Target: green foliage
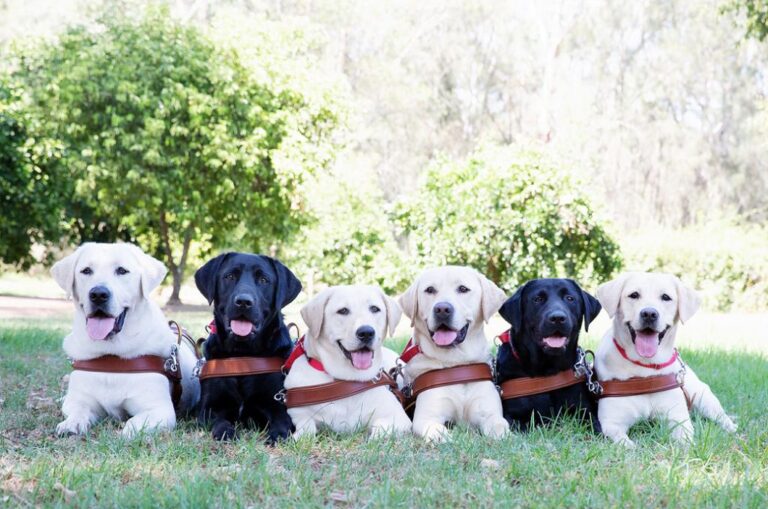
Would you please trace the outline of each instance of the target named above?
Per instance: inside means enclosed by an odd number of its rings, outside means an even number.
[[[768,36],[768,0],[734,0],[724,7],[724,11],[744,12],[746,17],[747,36],[762,41]]]
[[[509,291],[532,277],[574,277],[588,286],[610,277],[622,264],[618,247],[595,216],[591,202],[574,179],[561,169],[547,162],[539,154],[522,152],[512,148],[487,148],[458,163],[443,161],[430,168],[415,197],[399,204],[396,211],[396,219],[410,239],[410,246],[422,265],[466,264],[474,267]]]
[[[321,283],[326,285],[367,283],[380,285],[385,292],[394,293],[406,287],[414,273],[405,266],[402,252],[398,247],[393,234],[393,226],[388,220],[385,203],[379,193],[360,184],[354,185],[332,177],[327,177],[318,181],[312,194],[311,213],[318,219],[310,225],[285,249],[284,259],[294,268],[306,286]]]
[[[232,232],[244,233],[243,243],[256,252],[267,249],[273,242],[290,237],[304,222],[302,198],[297,192],[306,172],[325,165],[329,158],[328,136],[337,123],[333,111],[320,107],[308,112],[300,92],[256,80],[254,71],[245,65],[235,49],[216,45],[198,29],[172,21],[165,10],[150,10],[139,21],[106,17],[96,29],[70,28],[55,43],[43,45],[34,52],[20,55],[13,78],[26,89],[25,105],[39,124],[39,136],[61,144],[61,154],[55,161],[74,182],[74,194],[117,230],[117,235],[133,239],[165,259],[177,281],[183,276],[189,246],[198,238],[206,248],[231,244]]]
[[[622,244],[627,258],[626,268],[632,270],[669,272],[679,276],[688,284],[701,292],[705,309],[721,311],[763,311],[768,308],[768,228],[764,225],[741,225],[728,221],[721,221],[680,230],[661,231],[653,230],[644,235],[633,235],[623,240]]]

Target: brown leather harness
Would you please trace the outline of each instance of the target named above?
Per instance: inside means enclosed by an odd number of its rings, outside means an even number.
[[[231,357],[233,358],[214,359],[208,360],[203,364],[199,371],[199,379],[202,380],[213,378],[257,375],[281,372],[284,361],[281,357]]]
[[[412,383],[404,406],[406,410],[410,410],[416,403],[417,397],[424,392],[436,388],[451,385],[466,383],[486,381],[493,381],[493,373],[489,364],[485,363],[472,363],[453,367],[438,369],[425,372],[414,379]]]
[[[106,355],[92,359],[72,361],[73,370],[82,371],[123,374],[146,373],[156,373],[166,376],[171,383],[171,396],[174,408],[177,408],[182,396],[182,377],[180,365],[178,359],[178,350],[183,340],[189,342],[195,351],[195,343],[186,331],[175,322],[170,320],[169,327],[177,336],[177,343],[173,347],[171,354],[168,358],[154,355],[145,355],[128,359],[113,355]]]
[[[337,380],[328,383],[287,389],[284,395],[284,402],[288,408],[292,408],[332,402],[352,396],[379,387],[388,387],[402,403],[402,396],[394,379],[382,371],[377,377],[369,381],[351,381]]]
[[[541,394],[563,388],[586,383],[588,378],[584,375],[577,376],[573,369],[567,369],[553,375],[538,377],[524,377],[506,380],[500,384],[500,390],[501,398],[504,400]]]
[[[680,372],[646,377],[635,377],[624,380],[610,380],[600,381],[599,383],[602,388],[599,398],[612,397],[625,397],[657,393],[679,388],[683,392],[689,411],[692,407],[693,401],[689,394],[685,389],[683,379]]]
[[[283,401],[288,408],[292,408],[332,402],[342,399],[379,387],[387,387],[398,399],[402,405],[403,397],[394,378],[382,370],[371,381],[355,381],[337,380],[327,383],[287,389],[276,395],[276,399]],[[323,365],[317,360],[309,357],[304,347],[304,336],[297,341],[294,349],[282,368],[283,372],[287,373],[298,358],[306,356],[310,366],[319,371],[326,372]]]

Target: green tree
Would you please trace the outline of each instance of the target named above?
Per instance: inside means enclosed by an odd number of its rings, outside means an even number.
[[[455,163],[445,160],[430,168],[414,198],[399,203],[396,209],[396,219],[410,239],[409,246],[423,265],[468,264],[481,271],[508,291],[530,278],[545,277],[574,277],[586,283],[595,283],[608,277],[621,266],[619,248],[595,216],[591,203],[585,193],[569,174],[546,161],[539,154],[522,152],[512,148],[486,148],[476,152],[466,160]]]
[[[762,42],[768,35],[768,0],[734,0],[723,8],[724,11],[744,12],[746,17],[746,22],[747,36],[755,38]]]
[[[199,240],[205,249],[239,242],[258,252],[293,234],[304,221],[302,197],[297,191],[306,173],[327,163],[330,150],[320,151],[317,147],[327,147],[337,119],[332,109],[323,106],[310,108],[300,92],[257,80],[255,71],[244,63],[235,49],[214,43],[198,29],[172,21],[166,10],[150,10],[137,21],[107,15],[95,28],[70,28],[55,42],[19,56],[13,76],[27,91],[25,105],[40,125],[38,136],[56,141],[62,148],[57,164],[68,171],[74,184],[73,199],[82,200],[112,227],[113,236],[132,239],[164,259],[173,277],[173,291],[169,303],[177,303],[192,243]]]

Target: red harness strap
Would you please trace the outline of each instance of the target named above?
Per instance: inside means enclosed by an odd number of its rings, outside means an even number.
[[[624,348],[619,344],[614,337],[613,340],[615,346],[623,358],[636,365],[656,370],[661,369],[667,367],[671,365],[678,360],[679,355],[676,349],[672,356],[669,360],[662,363],[645,363],[630,358]]]
[[[520,361],[520,358],[511,340],[511,328],[498,335],[497,337],[502,344],[509,344],[511,353],[515,358],[516,360]]]
[[[408,363],[414,357],[422,352],[420,346],[414,343],[413,338],[410,338],[403,351],[400,356],[400,358],[403,362]]]
[[[304,344],[305,336],[302,336],[297,342],[293,350],[283,365],[283,370],[286,374],[290,370],[294,362],[303,355],[307,355],[310,366],[319,371],[325,372],[324,366],[319,360],[308,357]]]

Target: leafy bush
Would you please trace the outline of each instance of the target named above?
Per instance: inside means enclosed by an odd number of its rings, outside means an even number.
[[[420,188],[414,197],[397,204],[395,219],[409,239],[409,246],[421,265],[437,265],[449,263],[470,265],[481,271],[508,291],[530,278],[566,276],[576,278],[588,287],[610,277],[622,265],[618,246],[595,215],[591,201],[576,180],[565,171],[545,160],[541,155],[512,148],[488,147],[477,152],[466,160],[457,162],[441,161],[428,170]]]
[[[768,309],[768,227],[752,225],[740,225],[731,221],[721,221],[680,230],[651,231],[643,235],[631,235],[622,242],[627,261],[626,266],[627,270],[660,271],[673,273],[701,292],[705,309],[720,311],[755,311]]]
[[[393,234],[394,227],[388,220],[383,199],[377,190],[371,189],[360,183],[351,183],[332,176],[318,178],[312,194],[310,212],[316,219],[279,255],[288,263],[304,283],[305,288],[312,293],[315,283],[328,285],[365,283],[380,285],[386,292],[394,293],[406,287],[415,273],[405,265],[402,251],[398,247]]]

